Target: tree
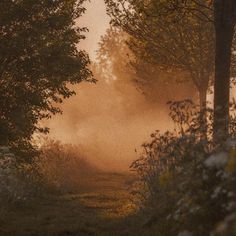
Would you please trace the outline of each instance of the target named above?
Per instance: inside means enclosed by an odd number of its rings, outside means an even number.
[[[185,14],[182,10],[183,18],[179,12],[171,11],[174,1],[136,1],[122,0],[118,1],[110,0],[106,0],[108,12],[112,18],[112,23],[124,29],[132,38],[130,41],[130,47],[133,53],[138,57],[155,64],[166,71],[181,71],[187,77],[191,78],[196,87],[199,94],[199,102],[202,109],[206,106],[206,98],[208,86],[214,70],[214,38],[213,23],[204,21],[193,13]],[[206,9],[205,14],[211,14],[210,10]],[[196,5],[194,7],[201,7]]]
[[[129,84],[136,87],[139,92],[143,94],[148,101],[152,103],[158,104],[159,108],[165,106],[167,101],[174,99],[183,99],[187,97],[189,98],[194,95],[194,99],[196,93],[191,82],[183,80],[182,75],[178,71],[168,72],[162,70],[157,66],[139,57],[135,57],[129,46],[129,42],[130,36],[118,27],[110,27],[101,39],[97,56],[97,64],[101,71],[102,76],[107,80],[114,80],[113,83],[119,91],[123,91],[127,88],[127,84]]]
[[[215,141],[227,138],[229,130],[229,118],[230,88],[231,75],[233,71],[231,60],[232,60],[233,40],[234,39],[236,19],[236,4],[235,0],[214,0],[208,1],[206,0],[201,3],[201,1],[191,0],[177,0],[172,2],[171,10],[187,13],[192,12],[205,20],[214,22],[215,40],[215,68],[214,91],[214,137]],[[213,7],[214,14],[212,18],[208,14],[204,14],[206,9],[210,9]]]
[[[130,67],[129,68],[129,63],[131,55],[131,53],[126,42],[128,39],[128,35],[123,31],[122,30],[115,27],[109,27],[111,28],[107,29],[106,34],[102,36],[100,41],[99,44],[99,48],[97,52],[97,60],[102,71],[103,75],[107,80],[111,79],[112,75],[114,80],[118,77],[122,77],[131,78],[133,77],[133,74]]]
[[[75,93],[68,85],[78,83],[82,81],[93,81],[91,71],[86,67],[89,63],[89,59],[86,53],[78,50],[77,45],[84,37],[81,33],[87,29],[77,27],[75,20],[79,18],[85,10],[82,5],[85,0],[55,0],[41,0],[37,1],[27,0],[2,0],[0,3],[0,118],[0,145],[9,145],[15,148],[21,146],[24,150],[33,147],[30,141],[34,132],[47,132],[48,130],[40,126],[40,120],[49,118],[61,110],[55,105],[62,102],[64,98],[68,98]]]
[[[217,139],[228,134],[228,124],[229,110],[230,88],[230,77],[231,59],[231,55],[232,45],[235,27],[236,19],[236,2],[233,0],[226,0],[228,1],[220,0],[214,0],[214,20],[216,40],[215,71],[214,96],[214,125],[215,139]]]
[[[177,0],[174,7],[186,12],[195,12],[198,16],[200,15],[206,19],[214,22],[215,34],[215,69],[214,92],[214,136],[215,140],[224,138],[228,136],[229,120],[230,85],[231,73],[232,66],[231,60],[232,58],[233,42],[235,30],[236,18],[236,4],[235,0],[226,0],[228,1],[220,0],[204,1],[203,4],[199,4],[199,1],[193,0],[187,0],[181,1]],[[207,15],[203,13],[206,8],[208,9],[212,7],[213,6],[214,13],[212,19]],[[196,13],[196,8],[192,7],[193,2],[194,3],[201,7]]]

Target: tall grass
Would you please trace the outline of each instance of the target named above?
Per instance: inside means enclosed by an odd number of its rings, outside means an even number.
[[[38,164],[40,168],[40,172],[44,177],[48,186],[52,189],[64,192],[69,191],[74,191],[79,190],[80,187],[88,183],[85,181],[98,172],[97,168],[82,156],[78,147],[68,144],[63,144],[58,141],[48,140],[41,148],[41,154],[38,160]]]

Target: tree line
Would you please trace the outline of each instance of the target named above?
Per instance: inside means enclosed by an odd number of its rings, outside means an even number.
[[[130,37],[128,43],[136,58],[142,61],[147,61],[165,70],[183,71],[193,82],[199,94],[199,103],[201,108],[204,109],[206,105],[207,90],[212,83],[214,87],[214,138],[227,136],[228,130],[228,126],[230,95],[230,81],[233,70],[231,70],[231,63],[234,34],[236,9],[236,3],[232,0],[228,1],[218,0],[213,1],[201,0],[177,0],[165,1],[153,0],[147,1],[117,0],[106,0],[107,11],[111,18],[111,24],[124,30]]]
[[[78,26],[77,21],[85,11],[83,4],[87,0],[56,0],[42,0],[35,2],[28,0],[3,0],[0,4],[0,94],[1,100],[0,117],[0,144],[10,146],[24,154],[26,150],[34,150],[31,137],[37,132],[48,132],[47,128],[41,126],[41,120],[50,118],[54,114],[61,112],[57,105],[75,93],[68,84],[75,84],[84,81],[94,82],[92,73],[88,68],[90,61],[87,53],[78,49],[78,45],[84,37],[83,33],[88,29]],[[234,31],[236,19],[236,3],[232,0],[227,1],[219,0],[210,1],[204,0],[173,0],[169,1],[151,0],[147,1],[135,0],[105,0],[107,11],[111,18],[111,24],[127,35],[120,40],[126,43],[132,55],[127,61],[131,69],[129,73],[137,75],[141,78],[154,77],[161,71],[169,72],[170,76],[180,73],[181,77],[191,80],[198,92],[199,102],[201,109],[205,110],[207,92],[210,85],[214,85],[214,127],[215,138],[223,136],[228,133],[228,128],[230,85],[231,78],[234,72],[232,52],[234,44]],[[105,62],[107,58],[105,56],[101,61]],[[106,66],[106,62],[101,65]],[[119,51],[119,47],[115,50]]]

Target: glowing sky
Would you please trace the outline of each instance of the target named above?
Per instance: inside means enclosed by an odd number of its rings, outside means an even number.
[[[86,50],[89,54],[91,59],[94,60],[96,56],[96,52],[101,35],[105,34],[106,30],[109,26],[109,18],[106,14],[105,4],[103,0],[90,0],[92,1],[86,3],[85,6],[87,10],[85,14],[80,20],[79,24],[84,27],[88,27],[89,31],[86,35],[86,39],[82,43],[81,41],[80,47]]]

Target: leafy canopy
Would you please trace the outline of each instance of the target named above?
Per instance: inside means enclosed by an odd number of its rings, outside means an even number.
[[[62,102],[64,98],[67,98],[74,94],[69,85],[78,83],[82,81],[93,81],[91,72],[87,67],[89,63],[88,55],[85,52],[78,49],[78,43],[84,38],[83,33],[87,29],[78,27],[76,20],[82,15],[85,10],[81,5],[87,0],[40,0],[36,1],[30,0],[2,0],[0,3],[0,99],[1,103],[0,110],[0,144],[16,146],[22,145],[29,147],[29,141],[35,131],[48,131],[39,126],[39,121],[44,118],[50,118],[52,114],[60,112],[60,110],[55,104]]]

